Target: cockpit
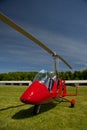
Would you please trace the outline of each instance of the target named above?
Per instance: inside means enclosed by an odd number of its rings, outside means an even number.
[[[55,76],[53,72],[49,72],[45,70],[41,70],[35,77],[33,81],[38,81],[43,84],[47,87],[49,91],[51,90],[54,82],[55,79],[56,81],[56,74]]]

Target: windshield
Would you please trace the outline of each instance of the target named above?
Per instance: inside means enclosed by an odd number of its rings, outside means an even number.
[[[35,80],[41,81],[45,81],[45,80],[48,76],[48,74],[46,70],[41,70],[35,77],[33,81],[37,81]]]
[[[43,84],[47,87],[49,91],[51,90],[54,82],[55,79],[56,81],[56,77],[53,72],[49,72],[45,70],[41,70],[35,77],[33,81],[38,81]]]
[[[40,81],[44,83],[49,77],[51,78],[55,77],[55,76],[53,72],[49,72],[45,70],[41,70],[35,77],[33,81]]]

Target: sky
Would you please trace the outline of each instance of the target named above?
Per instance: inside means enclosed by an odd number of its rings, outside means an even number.
[[[4,13],[7,16],[23,28],[28,32],[38,39],[49,48],[56,53],[61,56],[71,65],[73,69],[72,71],[78,70],[82,70],[87,69],[87,0],[0,0],[0,12]],[[1,21],[0,22],[0,73],[10,72],[23,71],[38,71],[42,69],[47,69],[45,70],[52,71],[53,69],[53,60],[51,55],[37,45],[32,41],[28,39],[21,34],[10,27]],[[59,62],[57,66],[59,71],[70,71],[66,65],[60,61],[56,61]]]

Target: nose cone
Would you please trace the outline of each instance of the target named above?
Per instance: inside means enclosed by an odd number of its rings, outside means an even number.
[[[32,83],[22,95],[20,98],[21,101],[27,104],[40,104],[44,102],[50,98],[50,93],[44,84],[42,84],[37,81],[36,81]]]

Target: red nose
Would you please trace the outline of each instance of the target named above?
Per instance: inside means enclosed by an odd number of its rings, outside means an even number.
[[[20,99],[23,103],[32,104],[40,104],[44,102],[49,99],[50,95],[50,93],[44,84],[41,83],[37,81],[36,81],[32,83],[22,95],[20,98]]]

